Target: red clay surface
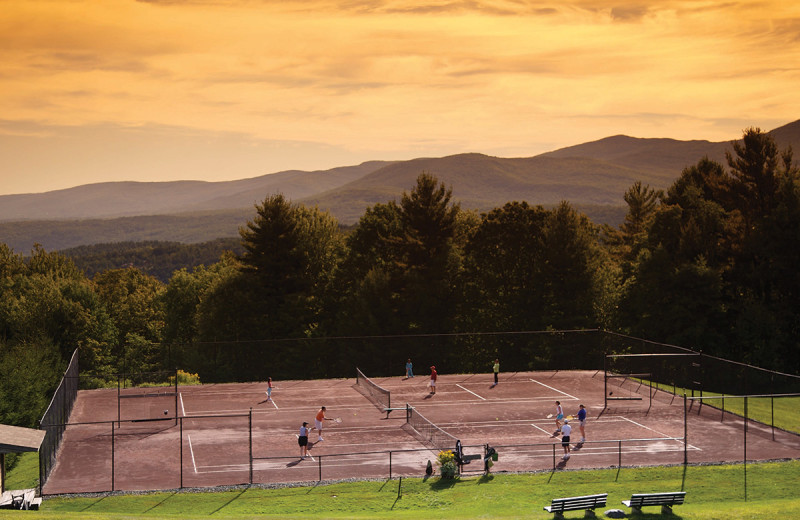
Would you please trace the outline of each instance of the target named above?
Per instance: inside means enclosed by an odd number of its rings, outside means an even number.
[[[69,423],[98,423],[67,427],[56,464],[43,490],[44,494],[162,489],[255,483],[271,483],[399,476],[423,476],[427,460],[435,460],[437,452],[408,431],[404,411],[392,411],[389,418],[356,389],[354,379],[273,382],[272,401],[266,401],[266,383],[204,385],[180,387],[177,402],[174,396],[118,399],[116,390],[80,391]],[[604,411],[604,376],[602,371],[501,373],[500,384],[492,388],[492,374],[440,375],[436,395],[429,395],[427,374],[411,378],[378,378],[374,381],[390,391],[394,408],[411,404],[426,417],[462,441],[465,454],[482,454],[485,443],[497,448],[499,455],[492,472],[673,464],[690,463],[743,461],[745,434],[742,421],[706,406],[694,405],[687,415],[688,442],[684,451],[684,400],[659,391],[650,403],[648,387],[630,383],[618,388],[621,380],[608,380],[615,397],[642,397],[642,401],[611,401]],[[748,460],[800,458],[800,436],[767,428],[751,422],[746,433]],[[573,421],[571,459],[564,461],[560,437],[555,436],[555,419],[546,416],[555,412],[555,400],[561,401],[565,414],[576,414],[581,403],[588,409],[585,443],[575,446],[580,437],[577,421]],[[330,418],[340,417],[342,422],[325,421],[324,442],[316,442],[316,432],[311,433],[311,458],[300,461],[297,433],[303,420],[313,426],[314,415],[324,404]],[[483,471],[482,460],[464,467],[464,471]],[[130,423],[125,420],[163,418],[165,409],[167,420]]]

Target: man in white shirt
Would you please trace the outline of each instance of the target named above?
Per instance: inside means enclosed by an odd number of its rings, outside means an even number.
[[[569,424],[569,420],[564,419],[564,424],[561,429],[562,435],[562,445],[564,452],[563,460],[568,460],[570,457],[570,439],[571,427]]]

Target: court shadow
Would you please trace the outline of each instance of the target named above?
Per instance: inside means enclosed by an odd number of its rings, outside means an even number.
[[[578,442],[572,449],[572,451],[578,451],[583,447],[584,443],[582,442]]]
[[[426,395],[423,399],[430,399],[435,395],[430,393]]]
[[[302,459],[296,459],[298,460],[294,460],[286,464],[287,469],[288,468],[296,466],[301,462],[302,462]]]
[[[494,476],[490,474],[483,474],[477,481],[478,484],[482,484],[492,482],[494,478]]]

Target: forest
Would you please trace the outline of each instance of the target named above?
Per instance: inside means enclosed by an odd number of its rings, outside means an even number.
[[[624,193],[628,213],[620,226],[596,225],[566,201],[551,209],[514,200],[483,214],[464,210],[432,173],[421,172],[414,187],[399,199],[369,206],[353,228],[343,228],[325,211],[292,203],[280,194],[269,194],[240,228],[240,241],[201,264],[157,277],[136,266],[109,268],[97,257],[90,275],[67,255],[36,247],[25,257],[0,243],[0,423],[35,428],[75,348],[79,348],[83,388],[116,383],[118,375],[179,368],[198,375],[202,382],[335,377],[353,377],[355,365],[374,375],[400,374],[406,357],[413,357],[420,370],[435,362],[442,372],[488,371],[491,358],[501,357],[504,369],[561,368],[553,346],[529,339],[532,332],[601,329],[680,346],[788,373],[800,373],[800,269],[800,172],[790,149],[780,150],[769,135],[751,127],[727,154],[726,165],[706,158],[683,170],[665,193],[636,182]],[[587,343],[578,347],[562,341],[555,349],[592,357],[604,346]]]

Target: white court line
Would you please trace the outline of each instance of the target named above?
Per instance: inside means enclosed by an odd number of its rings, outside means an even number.
[[[181,412],[182,416],[186,416],[185,408],[183,398],[183,394],[181,393],[179,393],[181,409]]]
[[[562,391],[531,378],[530,381],[534,382],[554,391],[558,392],[566,396],[571,399],[575,400],[579,399],[575,397]]]
[[[279,408],[273,399],[267,393],[269,402],[271,402],[276,409],[280,409]]]
[[[187,434],[187,437],[189,445],[192,462],[195,474],[199,472],[198,471],[196,463],[192,445],[191,438],[189,434]]]
[[[533,423],[531,423],[531,426],[541,431],[550,437],[552,437],[552,433],[547,431]]]
[[[471,391],[459,384],[456,384],[456,386],[467,392],[468,392],[472,394],[480,399],[485,401],[486,399],[483,397],[474,392]]]

